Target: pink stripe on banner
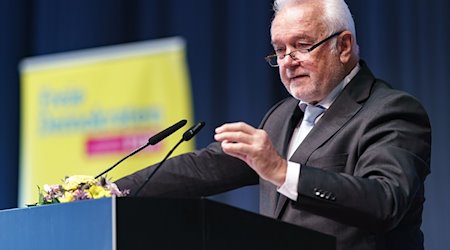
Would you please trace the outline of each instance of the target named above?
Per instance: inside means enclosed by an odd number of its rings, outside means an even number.
[[[89,156],[102,155],[108,154],[123,153],[130,153],[140,147],[144,145],[148,142],[149,134],[129,134],[127,135],[119,135],[100,137],[92,137],[87,139],[86,144],[86,151]],[[158,151],[161,147],[159,144],[154,146],[150,146],[145,149],[145,151]]]

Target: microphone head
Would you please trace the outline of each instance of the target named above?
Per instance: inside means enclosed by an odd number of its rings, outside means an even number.
[[[148,144],[153,145],[157,144],[158,143],[162,140],[175,132],[185,125],[188,122],[184,119],[180,121],[166,129],[153,136],[148,140]]]
[[[204,123],[203,121],[198,123],[192,127],[187,131],[184,133],[182,137],[184,141],[188,141],[194,137],[205,125],[205,121]]]

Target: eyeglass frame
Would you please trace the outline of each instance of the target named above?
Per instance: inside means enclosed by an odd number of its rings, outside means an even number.
[[[340,32],[336,32],[320,41],[314,44],[310,47],[308,48],[304,48],[296,50],[290,52],[280,56],[276,54],[272,54],[265,57],[265,59],[271,67],[279,67],[278,61],[276,65],[271,64],[271,60],[274,58],[278,60],[279,59],[283,59],[287,56],[290,56],[293,60],[297,61],[298,59],[299,58],[292,54],[294,53],[298,53],[299,52],[303,54],[305,54],[309,53],[326,42],[337,36],[338,36],[344,32],[345,31],[338,31]]]

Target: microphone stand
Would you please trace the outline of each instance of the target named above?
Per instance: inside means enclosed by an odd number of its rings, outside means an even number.
[[[134,151],[130,154],[123,158],[112,166],[102,172],[95,177],[95,179],[99,178],[100,177],[104,174],[110,171],[114,168],[119,164],[128,158],[139,152],[150,145],[152,145],[149,142],[148,143],[143,146],[142,146]]]
[[[185,140],[183,139],[181,139],[169,152],[164,158],[162,161],[161,160],[157,166],[156,166],[154,171],[147,177],[145,181],[138,189],[134,194],[133,196],[137,196],[141,191],[144,187],[149,181],[151,178],[157,171],[161,166],[181,143]]]
[[[162,140],[175,132],[185,125],[187,122],[186,120],[182,120],[177,123],[164,130],[153,136],[152,136],[144,146],[142,146],[116,163],[112,166],[96,176],[95,179],[96,179],[112,170],[113,169],[119,164],[125,160],[126,159],[132,156],[150,145],[154,145],[158,143]]]
[[[137,190],[134,194],[133,196],[137,196],[155,173],[156,173],[161,166],[168,158],[181,143],[185,141],[189,141],[191,139],[204,127],[205,123],[206,122],[199,122],[184,133],[182,137],[179,141],[169,152],[160,163],[156,166],[154,171],[148,176],[144,182]]]

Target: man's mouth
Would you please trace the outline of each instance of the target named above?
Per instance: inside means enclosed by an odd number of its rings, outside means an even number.
[[[308,75],[304,74],[301,74],[294,76],[288,78],[292,81],[293,80],[297,80],[302,79],[308,77]]]

